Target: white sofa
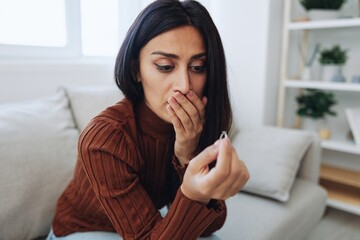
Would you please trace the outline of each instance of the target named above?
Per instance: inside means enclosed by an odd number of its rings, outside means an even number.
[[[41,239],[49,230],[57,199],[71,178],[77,154],[77,139],[81,130],[90,119],[106,107],[118,101],[122,96],[115,87],[62,88],[52,96],[22,102],[0,105],[0,154],[0,240]],[[213,235],[212,239],[233,240],[262,240],[303,239],[316,225],[321,218],[325,209],[326,193],[317,183],[320,160],[319,142],[313,134],[294,130],[279,129],[274,127],[263,127],[259,128],[245,128],[237,131],[232,137],[232,142],[238,151],[238,155],[247,163],[251,175],[251,179],[243,191],[227,200],[228,216],[224,227]]]

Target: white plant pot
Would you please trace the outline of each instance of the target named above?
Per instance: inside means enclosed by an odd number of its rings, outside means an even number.
[[[318,134],[321,139],[326,140],[331,138],[331,132],[329,128],[327,126],[326,119],[317,119],[303,118],[302,128],[305,130],[315,132]]]
[[[313,9],[308,11],[308,15],[311,21],[312,20],[320,20],[335,19],[339,18],[339,11],[337,10],[327,10]]]
[[[345,82],[345,79],[343,75],[342,74],[342,66],[340,65],[322,65],[322,80],[326,82]]]

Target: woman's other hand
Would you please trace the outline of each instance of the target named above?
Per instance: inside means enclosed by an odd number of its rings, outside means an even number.
[[[249,173],[245,165],[238,157],[235,150],[228,137],[217,141],[214,145],[210,146],[190,161],[190,162],[185,173],[183,182],[181,186],[181,189],[184,195],[193,200],[205,203],[208,203],[212,199],[224,200],[234,195],[240,191],[249,179]],[[217,161],[215,167],[211,169],[207,166],[216,159]]]
[[[206,96],[201,99],[191,90],[185,95],[180,92],[176,92],[174,96],[170,97],[168,101],[169,104],[167,108],[168,113],[175,130],[176,136],[174,148],[174,152],[180,163],[183,166],[196,154],[195,151],[197,147],[200,136],[202,132],[205,121],[205,108],[207,101]]]

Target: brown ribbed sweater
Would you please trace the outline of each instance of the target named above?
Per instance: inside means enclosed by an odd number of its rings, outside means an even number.
[[[162,218],[158,210],[171,202],[171,186],[169,179],[169,165],[178,171],[180,183],[186,168],[181,167],[173,152],[175,135],[172,125],[162,120],[143,103],[135,108],[129,100],[125,99],[115,105],[108,108],[92,120],[82,132],[79,139],[78,148],[78,159],[73,178],[59,199],[53,223],[53,231],[56,236],[65,236],[74,232],[95,231],[117,231],[125,240],[132,239],[167,239],[171,240],[184,239],[197,239],[200,235],[207,236],[222,227],[226,217],[226,207],[223,201],[214,201],[207,206],[201,203],[188,199],[180,189],[175,189],[175,197],[166,216]]]

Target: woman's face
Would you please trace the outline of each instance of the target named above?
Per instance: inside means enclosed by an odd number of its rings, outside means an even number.
[[[138,79],[143,86],[145,101],[152,111],[165,121],[170,122],[170,118],[168,115],[166,108],[168,104],[168,100],[178,92],[186,95],[191,89],[201,100],[206,82],[206,51],[203,39],[199,31],[195,28],[191,26],[182,26],[163,33],[150,40],[140,51],[140,63]]]

